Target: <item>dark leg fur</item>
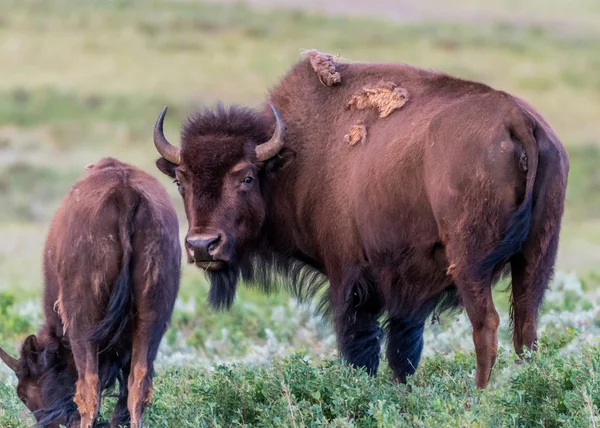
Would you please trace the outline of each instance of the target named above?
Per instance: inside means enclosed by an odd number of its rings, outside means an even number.
[[[558,236],[549,241],[544,255],[540,257],[541,252],[533,254],[525,249],[525,255],[521,254],[515,255],[511,261],[512,275],[512,308],[513,336],[515,351],[521,358],[525,347],[532,351],[536,350],[537,342],[537,326],[538,312],[542,302],[544,293],[551,278],[558,245]]]
[[[341,355],[346,361],[356,367],[365,368],[370,375],[375,375],[378,369],[380,354],[380,344],[382,336],[382,332],[377,320],[368,315],[357,313],[355,321],[350,323],[338,331],[338,338]]]
[[[369,375],[375,375],[378,369],[380,354],[380,344],[382,336],[382,331],[379,325],[378,318],[381,312],[381,304],[374,283],[368,274],[362,269],[358,268],[348,278],[341,290],[350,290],[343,302],[339,305],[334,302],[333,307],[335,318],[335,324],[341,357],[355,367],[366,368]]]
[[[561,162],[561,154],[553,148],[548,148],[547,137],[543,129],[539,126],[536,131],[536,138],[540,144],[539,168],[534,190],[534,203],[531,230],[523,245],[521,252],[511,258],[512,277],[512,318],[514,330],[514,347],[518,355],[522,357],[525,346],[532,350],[536,348],[538,311],[549,282],[552,276],[558,248],[560,228],[564,205],[567,173],[564,158]]]
[[[387,320],[387,335],[388,339],[387,350],[387,354],[388,362],[394,373],[398,381],[405,382],[407,377],[413,374],[418,366],[423,348],[423,335],[425,320],[420,318],[418,319],[404,319],[400,317],[392,317]]]
[[[129,427],[130,421],[130,415],[127,407],[128,393],[128,378],[130,374],[130,366],[131,362],[127,361],[123,366],[122,374],[119,378],[119,394],[117,402],[111,418],[111,428]]]

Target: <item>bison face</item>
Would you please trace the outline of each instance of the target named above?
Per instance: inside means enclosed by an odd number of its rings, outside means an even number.
[[[61,355],[59,350],[61,346],[57,341],[51,339],[44,343],[40,343],[35,335],[31,335],[23,342],[20,359],[13,358],[0,348],[0,356],[7,366],[13,370],[18,377],[17,392],[18,397],[33,414],[39,423],[49,427],[57,427],[61,424],[67,424],[70,411],[75,410],[72,400],[75,383],[75,379],[68,369],[67,361],[71,359],[65,355]]]
[[[250,241],[256,238],[265,218],[265,207],[261,193],[257,165],[241,157],[237,162],[231,162],[214,171],[200,170],[191,165],[184,150],[181,163],[172,173],[183,199],[189,227],[185,242],[189,262],[208,271],[222,271],[234,266]],[[206,160],[201,157],[195,157],[197,161]],[[215,140],[216,143],[226,143],[222,140]],[[164,160],[160,160],[159,166],[164,165]]]
[[[183,199],[189,227],[185,242],[189,262],[207,271],[211,282],[211,302],[218,307],[230,305],[233,299],[240,263],[260,235],[265,218],[266,208],[261,186],[264,176],[262,167],[282,149],[284,126],[275,109],[271,105],[275,119],[275,125],[271,135],[272,120],[250,110],[235,108],[226,110],[220,106],[216,112],[205,112],[189,119],[182,129],[182,149],[169,144],[163,133],[163,124],[166,108],[161,113],[157,121],[154,132],[154,143],[162,157],[157,162],[157,167],[164,173],[173,178]]]

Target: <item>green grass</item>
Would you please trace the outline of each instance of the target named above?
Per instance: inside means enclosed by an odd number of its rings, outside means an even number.
[[[597,420],[600,404],[600,347],[587,348],[578,356],[561,354],[561,346],[570,339],[565,336],[561,342],[543,340],[534,361],[516,367],[513,355],[502,353],[495,367],[500,373],[487,390],[480,392],[473,387],[474,355],[458,353],[453,358],[433,357],[423,360],[421,370],[405,385],[397,385],[387,368],[374,378],[331,359],[317,366],[301,354],[284,359],[276,359],[270,367],[250,367],[246,365],[218,365],[211,372],[190,368],[170,368],[159,373],[154,384],[154,400],[145,418],[147,426],[158,427],[292,426],[296,427],[317,426],[345,427],[512,426],[576,427],[591,426]],[[0,384],[0,422],[3,427],[20,427],[22,423],[11,416],[20,413],[22,406],[9,388]]]
[[[545,344],[534,363],[515,369],[510,355],[502,355],[496,367],[505,374],[481,394],[473,385],[474,355],[457,354],[453,359],[434,357],[423,361],[423,369],[405,386],[400,386],[392,380],[388,369],[373,379],[336,361],[327,361],[317,368],[299,355],[277,361],[270,368],[250,368],[246,366],[218,366],[213,373],[207,374],[185,369],[170,369],[165,372],[155,390],[157,399],[148,416],[149,426],[363,426],[382,427],[417,426],[525,426],[537,424],[545,426],[589,426],[600,405],[600,378],[597,373],[600,368],[600,348],[589,349],[579,356],[562,357],[554,344]],[[180,404],[173,408],[174,401]]]
[[[516,367],[508,351],[500,358],[491,388],[482,394],[474,390],[472,344],[465,316],[447,316],[426,331],[426,356],[409,389],[391,382],[388,368],[373,380],[332,360],[336,347],[327,322],[313,319],[309,309],[297,309],[282,292],[268,297],[243,288],[231,312],[218,314],[206,306],[207,283],[199,270],[185,266],[179,304],[162,347],[154,401],[146,422],[150,426],[227,426],[245,423],[256,426],[536,426],[589,426],[594,413],[598,425],[598,348],[591,347],[600,332],[598,291],[600,287],[600,120],[600,34],[598,5],[587,0],[569,4],[545,3],[545,9],[528,5],[512,20],[513,0],[482,5],[471,0],[431,0],[458,10],[477,10],[501,18],[498,22],[467,20],[464,24],[423,22],[406,24],[274,10],[258,12],[240,4],[229,7],[188,0],[87,2],[67,1],[1,0],[0,35],[0,315],[0,343],[11,350],[39,325],[42,280],[41,259],[44,237],[55,208],[87,164],[109,154],[140,167],[159,178],[173,197],[185,234],[186,222],[176,187],[153,166],[156,155],[151,140],[153,122],[164,104],[170,105],[165,132],[176,142],[179,125],[189,111],[217,102],[259,105],[274,82],[297,60],[302,49],[315,48],[357,61],[398,61],[478,80],[526,98],[545,115],[567,147],[571,166],[558,267],[559,271],[576,270],[580,279],[557,278],[542,311],[546,342],[536,362]],[[0,427],[22,426],[29,420],[11,385],[0,382]],[[494,298],[503,317],[500,340],[507,350],[510,338],[507,295],[498,286]],[[305,352],[311,359],[310,366],[299,357],[279,359],[293,352]],[[223,364],[239,360],[241,365],[207,370],[214,363]],[[564,28],[554,25],[563,19],[571,24]],[[0,379],[12,379],[0,369]],[[270,369],[262,365],[274,359]]]

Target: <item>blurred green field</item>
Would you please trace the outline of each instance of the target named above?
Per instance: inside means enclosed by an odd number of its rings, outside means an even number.
[[[587,0],[572,1],[569,7],[559,1],[533,3],[511,21],[510,9],[518,6],[514,0],[495,2],[494,7],[470,0],[438,0],[440,7],[459,10],[480,10],[486,20],[468,19],[464,22],[391,22],[368,18],[317,15],[306,11],[254,9],[241,3],[218,5],[189,0],[91,2],[0,0],[0,25],[0,315],[0,340],[16,345],[18,339],[37,328],[41,289],[41,254],[48,223],[60,201],[87,164],[109,154],[153,173],[169,190],[180,214],[183,233],[187,224],[175,186],[154,167],[156,156],[151,138],[155,118],[164,104],[171,106],[165,132],[175,141],[179,125],[189,112],[218,101],[256,106],[263,101],[267,91],[298,58],[302,49],[315,48],[355,61],[397,61],[439,70],[517,94],[537,107],[554,127],[569,152],[571,164],[567,202],[557,269],[562,272],[576,271],[578,279],[557,281],[559,294],[545,305],[545,313],[557,317],[556,330],[600,328],[593,320],[598,314],[598,290],[600,286],[600,49],[600,7]],[[165,342],[164,365],[202,361],[204,365],[236,359],[253,362],[248,356],[258,352],[256,361],[302,349],[317,358],[335,356],[335,344],[325,322],[311,318],[310,307],[298,311],[285,294],[264,297],[243,289],[231,313],[218,315],[205,307],[206,283],[199,270],[185,265],[179,305]],[[450,330],[470,347],[468,329],[452,329],[450,318],[432,333],[436,344]],[[506,315],[508,306],[506,294],[498,292],[498,305]],[[586,313],[589,318],[562,320],[568,313]],[[508,340],[507,322],[503,317],[505,344]],[[547,9],[533,17],[535,5]]]

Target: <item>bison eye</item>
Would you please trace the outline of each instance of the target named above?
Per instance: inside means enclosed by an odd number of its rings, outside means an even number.
[[[177,179],[176,178],[173,182],[177,185],[178,189],[181,185],[181,182]]]
[[[247,176],[243,181],[243,183],[247,185],[251,184],[254,180],[254,178],[250,176]]]
[[[19,397],[20,399],[23,403],[24,404],[26,405],[27,403],[27,397],[25,396],[21,396]]]

